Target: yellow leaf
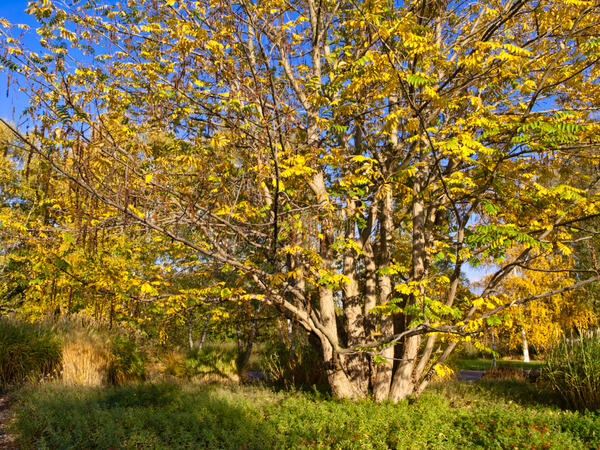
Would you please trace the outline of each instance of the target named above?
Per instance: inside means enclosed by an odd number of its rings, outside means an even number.
[[[141,211],[136,208],[133,205],[129,205],[129,209],[136,215],[140,218],[144,219],[143,218],[145,217],[145,214]]]
[[[454,371],[449,367],[445,365],[439,364],[435,364],[434,368],[437,374],[442,378],[450,378],[454,373]]]
[[[157,289],[150,284],[149,283],[145,283],[141,286],[140,291],[142,294],[157,295],[158,293]]]

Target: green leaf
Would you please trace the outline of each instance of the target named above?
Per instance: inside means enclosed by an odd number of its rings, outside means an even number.
[[[374,355],[374,360],[375,364],[386,364],[390,362],[385,358],[380,355]]]

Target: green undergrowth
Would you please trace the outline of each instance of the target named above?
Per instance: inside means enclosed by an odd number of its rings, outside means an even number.
[[[21,391],[16,410],[15,432],[19,434],[21,448],[213,448],[217,449],[314,448],[346,448],[350,449],[393,448],[587,448],[600,446],[600,414],[560,410],[553,397],[524,382],[490,382],[476,383],[451,383],[435,386],[416,401],[378,404],[371,401],[352,402],[335,400],[318,393],[279,392],[258,386],[235,386],[179,384],[150,384],[105,388],[75,388],[51,383]]]

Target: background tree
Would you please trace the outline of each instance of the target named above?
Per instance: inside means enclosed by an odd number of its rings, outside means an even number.
[[[504,339],[510,349],[522,348],[524,361],[530,360],[529,345],[533,346],[538,352],[543,352],[551,348],[565,336],[581,334],[598,325],[598,317],[593,308],[582,296],[583,292],[572,291],[509,309],[508,313],[514,317],[504,323]],[[539,252],[527,269],[517,269],[502,283],[502,289],[508,297],[516,300],[529,295],[538,295],[553,289],[570,286],[575,283],[576,269],[573,268],[573,257],[561,255],[550,256]]]
[[[228,275],[186,251],[181,245],[149,234],[145,227],[137,227],[123,215],[111,212],[76,183],[50,170],[46,161],[37,157],[17,140],[8,128],[3,128],[2,146],[3,170],[0,179],[3,200],[0,218],[0,230],[3,242],[0,301],[3,312],[17,312],[31,319],[66,316],[81,313],[110,328],[116,323],[130,330],[137,329],[165,343],[184,339],[191,349],[205,341],[209,325],[219,323],[222,335],[227,335],[231,320],[235,319],[239,332],[241,370],[247,363],[258,326],[253,307],[239,308],[239,289],[225,286]],[[204,327],[198,343],[194,343],[196,319],[201,320]],[[247,329],[241,324],[243,316],[252,325]],[[235,327],[228,335],[236,336]]]

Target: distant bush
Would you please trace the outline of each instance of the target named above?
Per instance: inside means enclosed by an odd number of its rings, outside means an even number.
[[[319,355],[313,347],[307,344],[299,344],[292,348],[282,343],[276,343],[267,347],[265,353],[265,357],[263,365],[268,378],[273,384],[281,386],[287,389],[293,387],[327,386],[327,378],[322,361]]]
[[[118,335],[112,339],[111,346],[111,350],[107,372],[107,380],[110,384],[119,385],[134,381],[142,381],[146,379],[146,356],[138,347],[135,341],[125,336]]]
[[[196,349],[187,353],[185,360],[186,373],[190,376],[201,376],[210,374],[231,379],[237,379],[237,366],[236,361],[238,357],[237,348],[232,345],[222,344],[209,344],[200,349]]]
[[[176,349],[166,351],[160,355],[160,365],[159,370],[162,374],[173,377],[180,378],[188,378],[189,376],[187,371],[185,362],[186,356],[185,352]]]
[[[600,334],[575,340],[565,340],[548,355],[547,366],[544,370],[544,378],[549,384],[564,400],[568,407],[580,410],[595,410],[600,409]]]
[[[483,376],[484,379],[493,380],[507,380],[526,381],[527,377],[523,370],[518,369],[508,365],[503,366],[498,366],[485,372]]]
[[[238,377],[236,364],[237,352],[237,348],[232,345],[224,344],[210,344],[206,345],[201,349],[195,349],[191,351],[175,350],[168,351],[161,357],[164,374],[179,378],[224,379],[237,381]]]
[[[18,385],[28,381],[34,381],[44,376],[48,376],[58,372],[61,362],[61,347],[59,338],[53,331],[47,328],[17,320],[11,320],[4,318],[0,318],[0,389],[4,389],[12,385]]]

